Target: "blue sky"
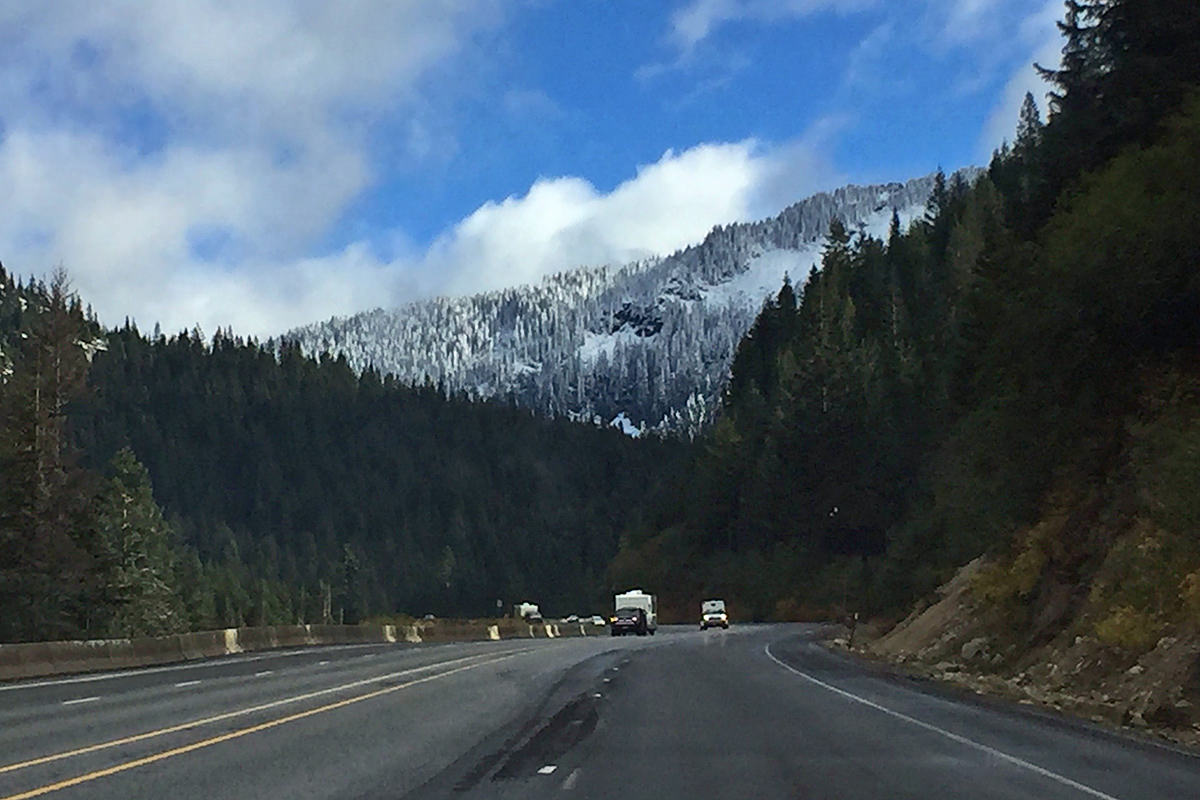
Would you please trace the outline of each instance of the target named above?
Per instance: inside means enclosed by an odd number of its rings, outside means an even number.
[[[263,337],[305,322],[444,293],[459,293],[523,283],[573,265],[618,262],[684,247],[716,224],[766,216],[813,192],[844,184],[896,180],[979,162],[1012,130],[1023,91],[1044,92],[1030,64],[1057,60],[1059,0],[479,0],[331,3],[308,0],[113,2],[56,1],[0,8],[0,179],[8,190],[0,227],[0,258],[11,272],[42,273],[60,262],[109,324],[131,315],[144,327],[228,326]]]

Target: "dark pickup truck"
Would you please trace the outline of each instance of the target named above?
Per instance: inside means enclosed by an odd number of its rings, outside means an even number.
[[[648,633],[647,619],[644,610],[637,608],[622,608],[617,611],[611,622],[611,636],[617,636],[632,633],[640,636]]]

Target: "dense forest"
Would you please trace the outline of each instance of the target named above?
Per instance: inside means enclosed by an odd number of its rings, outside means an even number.
[[[749,618],[791,617],[839,612],[898,613],[980,553],[992,560],[977,590],[1010,610],[1015,628],[1044,633],[1085,607],[1095,626],[1119,643],[1144,645],[1188,615],[1200,620],[1200,150],[1200,9],[1190,0],[1067,2],[1062,68],[1043,71],[1054,87],[1045,124],[1033,97],[1026,96],[1015,141],[996,152],[988,170],[975,181],[938,180],[926,217],[879,240],[831,224],[820,265],[798,290],[787,284],[763,310],[736,355],[718,423],[673,484],[661,489],[652,518],[626,533],[611,576],[661,587],[669,602],[685,607],[703,594],[724,594]]]
[[[436,386],[410,387],[368,369],[357,375],[342,358],[307,358],[294,346],[246,341],[219,330],[210,340],[197,331],[145,337],[131,324],[105,333],[72,293],[61,272],[48,286],[0,274],[0,432],[0,608],[0,641],[87,636],[146,634],[234,625],[334,621],[354,622],[378,613],[495,615],[497,603],[532,598],[550,607],[582,611],[594,603],[621,529],[629,525],[653,476],[676,457],[682,446],[659,440],[636,441],[609,429],[542,419],[515,407],[448,397]]]

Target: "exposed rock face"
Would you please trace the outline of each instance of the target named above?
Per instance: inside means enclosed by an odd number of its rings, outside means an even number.
[[[970,662],[984,659],[987,655],[988,651],[988,639],[985,637],[976,637],[962,646],[961,651],[961,656],[964,661]]]
[[[938,601],[921,607],[874,642],[858,636],[863,654],[881,657],[917,673],[975,690],[1049,707],[1102,722],[1144,729],[1181,743],[1200,745],[1200,631],[1189,628],[1161,638],[1150,651],[1137,655],[1106,645],[1088,632],[1090,621],[1077,618],[1046,644],[1015,640],[1010,626],[997,610],[986,606],[972,593],[972,580],[987,564],[982,558],[965,566],[938,591]],[[1043,609],[1031,609],[1030,619],[1038,621]]]

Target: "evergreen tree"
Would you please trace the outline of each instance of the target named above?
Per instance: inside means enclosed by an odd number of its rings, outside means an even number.
[[[125,447],[115,455],[110,464],[110,476],[96,499],[96,529],[101,549],[100,565],[102,584],[99,598],[107,616],[105,632],[113,636],[152,636],[179,631],[187,626],[176,581],[176,556],[173,532],[153,498],[149,475],[132,451]]]
[[[1044,124],[1035,100],[1031,92],[1026,92],[1019,114],[1017,129],[1016,148],[1021,149],[1034,149],[1040,145]]]
[[[78,467],[68,428],[68,409],[85,396],[88,356],[83,345],[92,338],[78,299],[71,293],[66,272],[58,270],[47,290],[29,293],[38,304],[11,353],[11,373],[0,381],[0,607],[7,609],[0,617],[0,638],[8,640],[76,635],[88,626],[87,611],[93,585],[89,579],[95,550],[88,520],[88,475]]]

